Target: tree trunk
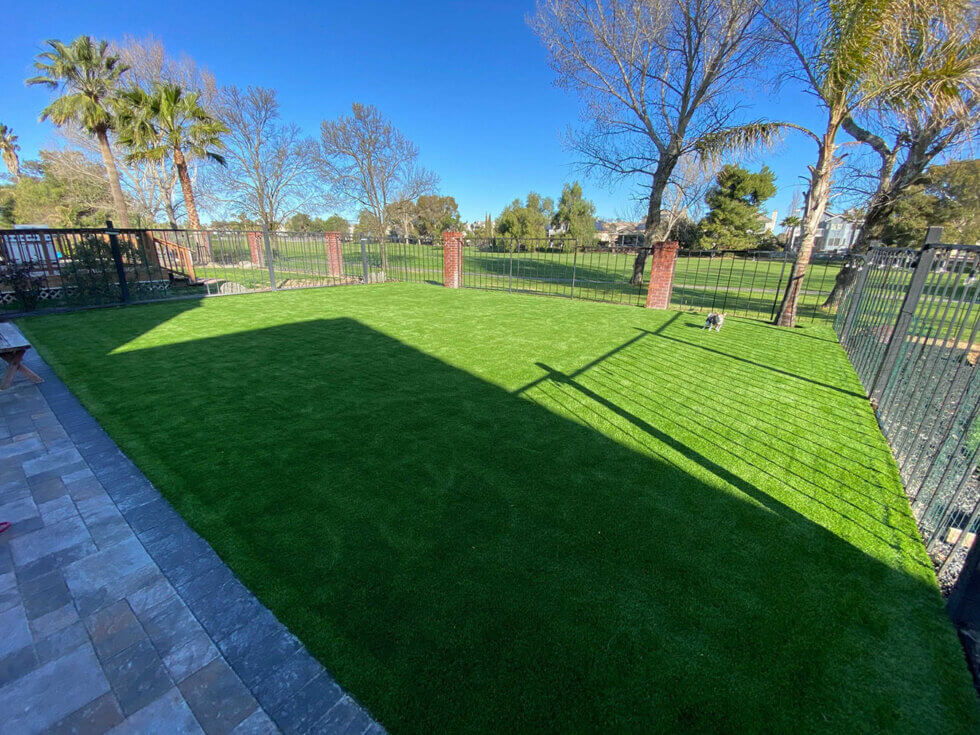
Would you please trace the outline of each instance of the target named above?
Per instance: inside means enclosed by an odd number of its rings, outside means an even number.
[[[800,243],[797,255],[788,280],[776,322],[779,326],[792,327],[796,326],[797,306],[803,280],[809,266],[820,221],[825,211],[829,197],[831,180],[834,166],[835,136],[839,125],[831,122],[820,144],[817,163],[811,171],[810,189],[808,193]]]
[[[388,269],[388,261],[386,244],[387,236],[387,224],[382,216],[378,216],[379,228],[380,232],[379,241],[380,268],[383,273],[384,278],[387,279]]]
[[[100,129],[97,133],[97,137],[101,154],[108,178],[117,220],[116,225],[125,228],[130,226],[128,210],[121,187],[119,175],[106,131]]]
[[[644,242],[646,248],[639,250],[634,260],[633,270],[629,283],[633,285],[643,285],[645,264],[650,248],[658,239],[663,239],[660,231],[663,194],[678,158],[670,156],[662,156],[655,171],[650,191],[647,216],[645,221]]]
[[[198,215],[190,178],[185,157],[181,150],[176,146],[173,152],[175,168],[176,168],[186,208],[189,227],[193,230],[198,230],[202,229]]]
[[[164,195],[164,208],[166,212],[170,228],[174,230],[178,229],[177,219],[172,200],[169,195]]]
[[[174,147],[174,162],[181,188],[187,212],[189,228],[194,231],[194,236],[197,246],[198,257],[204,262],[212,262],[212,256],[209,233],[203,231],[199,219],[185,156],[179,148]]]
[[[898,201],[909,188],[919,182],[931,159],[925,152],[932,138],[924,138],[916,141],[911,147],[905,160],[892,174],[896,156],[896,151],[890,151],[883,158],[878,187],[871,201],[851,250],[852,255],[864,254],[868,251],[870,241],[877,236],[882,227],[893,212]],[[839,306],[855,278],[861,262],[856,258],[851,258],[838,273],[833,290],[824,303],[823,308],[835,308]]]
[[[849,256],[836,276],[834,286],[821,308],[830,310],[838,308],[855,280],[863,259],[859,257],[868,251],[872,232],[877,232],[878,228],[882,225],[894,209],[894,202],[887,197],[876,196],[870,205],[862,223],[859,231],[850,248]]]

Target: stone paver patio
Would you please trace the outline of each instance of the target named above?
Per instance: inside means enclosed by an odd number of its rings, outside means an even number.
[[[303,647],[239,581],[202,538],[193,532],[34,352],[24,361],[46,381],[36,386],[21,378],[0,395],[0,519],[13,523],[0,537],[0,731],[13,734],[41,732],[372,733],[384,732]]]

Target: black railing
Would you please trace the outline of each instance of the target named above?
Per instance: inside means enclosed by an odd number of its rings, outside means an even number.
[[[328,253],[330,233],[221,230],[135,230],[73,229],[0,231],[0,309],[8,313],[38,309],[124,303],[128,301],[392,281],[443,284],[443,240],[343,238],[339,258]],[[521,239],[497,237],[464,241],[460,269],[462,287],[535,294],[643,306],[650,274],[648,248],[581,247],[571,238]],[[792,267],[792,256],[781,252],[681,251],[676,263],[671,306],[771,320]],[[822,309],[840,264],[838,260],[817,255],[804,279],[798,312],[803,321],[828,320],[834,312]],[[113,254],[113,242],[118,243],[118,259]]]
[[[146,231],[104,228],[70,230],[22,229],[0,232],[0,312],[14,312],[50,308],[124,303],[166,296],[171,286],[171,271],[157,258]]]
[[[943,586],[949,588],[957,578],[980,527],[980,489],[975,472],[980,451],[980,375],[976,369],[980,315],[980,249],[968,246],[929,244],[921,251],[874,247],[867,256],[841,308],[836,322],[837,334],[875,406],[880,426],[892,449],[916,519]]]
[[[633,267],[639,249],[622,249],[615,251],[609,249],[579,248],[573,240],[492,238],[488,239],[467,239],[463,243],[461,285],[465,288],[495,290],[636,305],[645,303],[649,267],[647,262],[636,283],[632,283]]]
[[[770,320],[775,317],[796,257],[784,251],[680,250],[675,267],[673,292],[671,302],[673,306],[700,311],[720,312],[726,315]],[[802,281],[797,310],[797,319],[804,323],[832,321],[837,309],[824,307],[844,259],[841,255],[817,253],[813,256]]]

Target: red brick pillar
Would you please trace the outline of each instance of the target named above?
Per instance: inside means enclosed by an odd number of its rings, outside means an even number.
[[[340,232],[325,232],[324,236],[326,243],[326,251],[327,257],[328,273],[331,277],[340,278],[344,276],[344,271],[341,241],[342,236]]]
[[[461,288],[462,254],[463,236],[461,232],[447,232],[443,233],[444,261],[444,285],[449,288]]]
[[[653,245],[650,257],[651,261],[651,271],[646,304],[647,308],[665,309],[669,308],[672,290],[675,263],[679,242],[660,242]]]
[[[265,266],[265,251],[263,237],[261,232],[248,231],[247,234],[251,263],[256,266]]]

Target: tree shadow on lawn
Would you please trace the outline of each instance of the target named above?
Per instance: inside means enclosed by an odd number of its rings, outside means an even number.
[[[568,730],[578,731],[821,730],[965,731],[978,724],[975,697],[923,552],[881,517],[875,534],[826,530],[853,520],[806,516],[763,484],[750,465],[697,439],[688,427],[663,415],[648,427],[623,419],[624,409],[601,387],[570,391],[564,378],[539,382],[523,399],[348,318],[311,321],[113,353],[96,366],[66,356],[61,366],[113,436],[244,581],[355,696],[394,732]],[[583,425],[582,402],[603,421],[617,423],[610,429]],[[759,432],[748,420],[737,431]]]

